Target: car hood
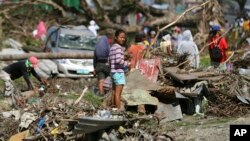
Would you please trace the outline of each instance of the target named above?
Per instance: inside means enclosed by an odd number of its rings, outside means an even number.
[[[59,48],[55,48],[57,49],[52,49],[52,52],[61,53],[92,53],[95,51],[87,50],[77,50],[69,49]]]

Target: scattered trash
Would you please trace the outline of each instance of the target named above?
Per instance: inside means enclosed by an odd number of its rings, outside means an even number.
[[[13,111],[3,112],[1,113],[4,118],[13,118],[13,116],[16,121],[20,119],[21,115],[21,114],[20,110],[11,110]]]
[[[41,129],[45,124],[46,119],[45,116],[43,117],[41,117],[38,122],[37,128],[37,132],[40,132]]]
[[[20,128],[24,128],[27,129],[31,123],[37,119],[37,115],[36,115],[32,113],[25,112],[25,114],[24,112],[22,116],[21,117],[21,123],[19,125]]]
[[[10,137],[9,141],[24,141],[22,140],[26,138],[27,136],[28,138],[29,132],[29,130],[25,130],[25,131],[18,133]]]
[[[240,75],[250,75],[250,69],[246,69],[240,68],[238,70]]]

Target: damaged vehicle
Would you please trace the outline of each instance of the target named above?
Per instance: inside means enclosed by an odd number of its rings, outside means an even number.
[[[57,26],[53,26],[48,29],[48,31],[47,38],[45,46],[45,51],[56,53],[90,53],[94,52],[94,48],[97,41],[97,39],[94,34],[90,31],[84,26],[63,26],[55,27]],[[93,59],[55,59],[56,65],[57,63],[59,73],[58,77],[68,77],[72,78],[83,77],[93,77],[93,73],[94,69],[93,64]]]

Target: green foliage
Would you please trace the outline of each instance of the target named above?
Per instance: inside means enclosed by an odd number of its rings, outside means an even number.
[[[87,101],[91,103],[93,105],[95,106],[93,107],[99,107],[101,105],[102,101],[102,99],[96,96],[92,93],[91,92],[87,92],[84,96],[83,98]]]
[[[64,0],[63,3],[65,5],[68,7],[73,7],[78,10],[79,10],[80,6],[79,8],[80,2],[80,0]]]
[[[40,41],[35,39],[32,37],[28,37],[25,41],[26,45],[29,46],[39,47],[41,44],[41,42]]]
[[[205,55],[207,56],[201,56],[200,59],[200,67],[206,67],[210,66],[210,59],[209,55]]]

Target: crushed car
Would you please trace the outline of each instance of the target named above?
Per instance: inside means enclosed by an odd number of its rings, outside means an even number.
[[[94,52],[95,45],[97,41],[97,37],[90,31],[84,26],[80,25],[82,26],[53,26],[48,29],[47,35],[47,39],[45,43],[45,47],[44,51],[48,52],[59,53],[90,53]],[[72,78],[85,77],[92,77],[94,69],[93,64],[93,59],[56,59],[53,61],[55,61],[58,67],[59,74],[57,75],[60,77],[68,77]]]

